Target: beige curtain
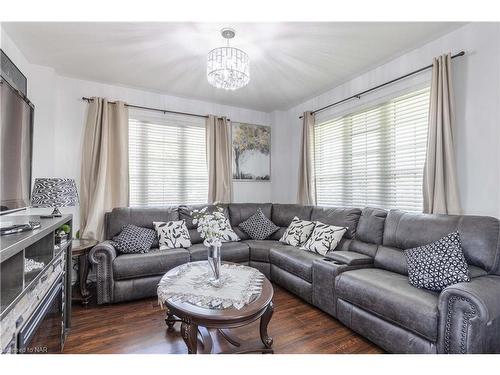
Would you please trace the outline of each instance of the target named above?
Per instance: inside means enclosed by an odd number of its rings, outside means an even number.
[[[217,117],[210,114],[206,122],[206,135],[207,157],[209,183],[208,202],[211,203],[219,202],[224,203],[230,203],[232,200],[232,159],[231,136],[231,122],[224,117]]]
[[[426,159],[424,168],[423,187],[424,213],[460,214],[461,210],[459,199],[457,181],[453,139],[454,113],[451,62],[451,54],[435,57],[433,61],[429,113],[429,118]]]
[[[310,112],[305,112],[303,115],[302,134],[300,154],[299,167],[298,190],[298,195],[297,200],[299,204],[312,205],[316,204],[316,199],[314,179],[313,152],[314,130],[314,126],[315,120],[314,115]]]
[[[89,105],[83,143],[83,150],[81,170],[80,203],[80,229],[81,237],[103,240],[104,234],[103,222],[105,213],[116,207],[128,206],[129,202],[128,142],[128,109],[123,102],[109,103],[106,99],[98,98],[93,98]]]

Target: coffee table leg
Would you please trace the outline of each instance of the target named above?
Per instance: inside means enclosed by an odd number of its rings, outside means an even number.
[[[190,323],[183,321],[181,325],[181,334],[186,345],[188,349],[188,353],[191,354],[196,354],[197,352],[197,341],[198,327],[196,324]]]
[[[174,329],[174,325],[176,321],[178,321],[173,314],[169,311],[167,311],[166,317],[165,321],[168,328],[167,329],[168,332],[172,332]]]
[[[268,335],[267,328],[272,316],[274,311],[273,302],[271,301],[267,307],[266,310],[262,316],[260,322],[260,336],[262,341],[266,348],[271,348],[271,347],[273,343],[273,339]]]

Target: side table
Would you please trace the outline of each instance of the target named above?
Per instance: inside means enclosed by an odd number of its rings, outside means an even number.
[[[89,266],[88,255],[91,249],[98,244],[98,241],[89,239],[76,239],[72,241],[72,257],[78,257],[78,269],[79,267],[77,283],[76,287],[79,289],[79,296],[74,294],[72,300],[75,301],[81,301],[82,305],[85,306],[87,305],[89,301],[91,296],[89,291],[87,287],[87,279],[89,271]]]

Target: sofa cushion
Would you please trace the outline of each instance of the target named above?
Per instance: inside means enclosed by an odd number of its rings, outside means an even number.
[[[377,208],[367,207],[363,209],[359,221],[356,232],[356,239],[360,241],[379,245],[382,244],[384,231],[385,220],[387,216],[387,211]]]
[[[278,231],[277,231],[268,238],[271,240],[279,241],[280,239],[286,231],[288,227],[280,227]]]
[[[317,254],[287,245],[280,247],[274,247],[270,249],[270,263],[312,284],[312,265],[314,260],[324,258]]]
[[[477,266],[484,269],[490,273],[500,274],[500,262],[496,261],[499,251],[500,223],[498,219],[484,216],[421,214],[392,210],[388,214],[385,224],[383,242],[385,246],[401,249],[407,249],[424,245],[436,241],[450,233],[458,231],[460,235],[464,254],[468,264]],[[383,262],[379,261],[380,266],[384,266]],[[380,250],[375,257],[378,258]]]
[[[328,253],[326,257],[347,265],[352,265],[373,264],[373,258],[369,256],[352,251],[335,251]]]
[[[416,287],[436,291],[440,291],[448,286],[461,282],[466,282],[470,281],[468,266],[464,256],[458,232],[454,232],[433,243],[404,251],[407,258],[409,279],[410,284]]]
[[[375,267],[381,268],[404,275],[408,275],[408,270],[406,257],[402,249],[382,245],[378,247],[375,255],[374,262]]]
[[[292,221],[294,217],[304,220],[310,220],[310,218],[313,206],[307,206],[296,204],[272,204],[272,214],[271,219],[277,226],[284,227],[288,227]]]
[[[250,239],[250,236],[248,234],[238,227],[232,227],[233,230],[240,239],[241,240],[246,240]]]
[[[250,260],[261,262],[265,262],[270,263],[269,257],[270,257],[269,253],[271,248],[276,248],[283,247],[288,245],[283,244],[278,241],[272,240],[246,240],[245,243],[249,246],[250,256]]]
[[[258,240],[264,240],[269,237],[279,229],[274,223],[263,214],[261,209],[259,208],[256,213],[246,220],[240,223],[239,227],[249,235],[251,239]]]
[[[117,256],[113,262],[113,274],[115,280],[120,280],[145,277],[150,276],[161,275],[165,273],[169,270],[181,264],[189,262],[189,252],[185,249],[170,249],[166,250],[152,249],[148,253],[142,254],[125,254]]]
[[[437,341],[438,321],[438,293],[413,287],[408,282],[408,277],[382,269],[369,268],[347,271],[338,276],[335,283],[336,296],[393,323],[416,333],[433,342]]]
[[[112,211],[105,214],[105,238],[109,240],[121,232],[123,226],[130,224],[146,228],[153,229],[153,221],[169,221],[178,220],[179,218],[177,207],[171,206],[164,207],[130,207],[114,208]]]
[[[271,220],[271,216],[272,204],[270,203],[260,204],[262,203],[232,203],[228,205],[230,218],[231,226],[236,227],[251,216],[260,208],[265,216]]]
[[[247,244],[243,242],[226,242],[222,243],[221,250],[221,256],[223,261],[233,262],[237,263],[249,261],[249,248]],[[190,255],[190,261],[199,261],[207,259],[207,248],[202,244],[197,244],[188,248]]]
[[[348,250],[360,253],[367,255],[371,257],[375,257],[376,254],[378,249],[379,245],[374,244],[361,241],[354,239],[353,240],[349,240],[351,241],[349,245]],[[339,246],[338,249],[340,250]]]
[[[361,210],[357,208],[345,208],[327,207],[323,207],[317,206],[312,209],[311,217],[310,221],[319,221],[326,224],[348,228],[345,237],[351,240],[355,236],[359,219],[361,215]]]

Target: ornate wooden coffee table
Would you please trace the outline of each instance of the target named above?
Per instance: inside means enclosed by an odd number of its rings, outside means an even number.
[[[167,310],[167,316],[165,320],[169,331],[173,331],[175,322],[181,321],[181,335],[187,346],[189,354],[196,354],[198,350],[198,333],[200,334],[203,346],[203,353],[212,353],[212,339],[208,329],[217,329],[225,339],[235,347],[233,350],[223,353],[273,353],[272,345],[274,340],[268,335],[267,328],[273,314],[273,288],[270,282],[264,277],[261,293],[253,298],[248,304],[239,309],[233,307],[224,309],[215,309],[197,306],[189,302],[184,302],[170,298],[165,301],[165,306]],[[263,345],[250,346],[242,344],[239,340],[230,334],[229,329],[243,326],[252,323],[260,318],[260,339]]]

